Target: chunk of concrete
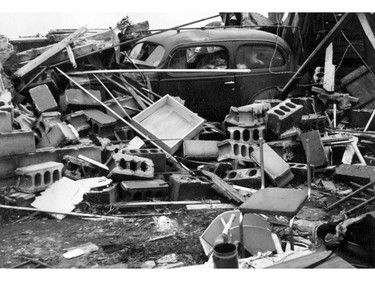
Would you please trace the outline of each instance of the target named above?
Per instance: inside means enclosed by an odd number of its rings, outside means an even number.
[[[328,164],[328,161],[320,135],[319,130],[314,130],[316,131],[312,131],[301,134],[300,137],[304,149],[306,152],[307,147],[306,146],[306,140],[309,139],[310,159],[310,164],[314,165],[315,167],[319,167],[324,166]]]
[[[230,139],[236,140],[237,141],[246,142],[250,144],[257,143],[259,142],[259,138],[262,137],[264,140],[266,136],[266,130],[265,126],[257,126],[259,127],[252,128],[232,127],[228,127],[227,130],[228,130]]]
[[[288,99],[283,102],[267,111],[265,115],[266,127],[277,135],[279,135],[294,126],[297,126],[301,119],[303,110],[303,106],[295,104]]]
[[[0,157],[16,155],[32,152],[36,150],[34,133],[32,131],[14,130],[11,132],[0,132]]]
[[[272,183],[278,187],[283,187],[292,180],[294,176],[290,169],[289,165],[265,142],[263,145],[264,166],[264,170],[270,179]],[[258,165],[260,165],[260,149],[257,145],[251,154],[251,156]]]
[[[137,201],[144,200],[152,198],[160,198],[168,194],[168,183],[161,179],[153,179],[155,180],[129,181],[121,181],[120,185],[124,192],[123,200],[128,202],[131,201]]]
[[[111,170],[108,176],[112,179],[116,181],[131,179],[149,179],[154,177],[154,165],[152,160],[146,158],[118,153],[116,153],[113,157],[116,166]]]
[[[31,99],[32,99],[36,110],[40,113],[48,111],[52,111],[57,109],[58,106],[54,98],[47,85],[43,84],[30,89],[29,91]]]
[[[244,161],[249,162],[253,162],[253,161],[250,156],[254,149],[253,145],[248,144],[243,142],[236,141],[228,139],[218,143],[219,153],[217,160],[220,161],[231,159],[241,160]]]

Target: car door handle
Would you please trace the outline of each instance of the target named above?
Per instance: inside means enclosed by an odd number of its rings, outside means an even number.
[[[224,83],[226,85],[232,85],[236,83],[233,81],[229,81]]]

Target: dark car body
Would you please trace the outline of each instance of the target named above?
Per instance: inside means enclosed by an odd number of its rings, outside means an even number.
[[[134,46],[129,55],[130,59],[140,68],[175,69],[180,71],[146,73],[151,83],[153,92],[163,95],[168,94],[172,96],[178,96],[185,100],[185,105],[194,112],[210,121],[223,121],[231,106],[239,106],[248,104],[257,99],[268,98],[276,98],[279,92],[278,87],[283,87],[296,70],[296,65],[290,48],[282,38],[274,34],[262,31],[248,29],[228,28],[226,29],[202,29],[174,30],[165,32],[142,39]],[[219,69],[224,71],[216,72],[187,72],[183,69]],[[236,73],[229,70],[250,69],[249,73]]]

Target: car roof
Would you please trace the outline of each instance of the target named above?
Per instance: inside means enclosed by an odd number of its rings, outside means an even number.
[[[149,37],[142,39],[138,42],[153,42],[164,46],[166,49],[173,48],[179,45],[191,43],[203,43],[219,41],[240,41],[244,40],[249,41],[260,41],[276,42],[284,47],[288,49],[288,46],[284,40],[276,35],[265,31],[251,29],[237,28],[227,28],[221,29],[198,29],[176,30],[166,31],[159,34],[149,36]],[[166,46],[165,42],[168,42],[168,46]]]

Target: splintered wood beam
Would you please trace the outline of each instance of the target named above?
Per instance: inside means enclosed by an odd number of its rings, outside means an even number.
[[[375,37],[371,27],[367,19],[365,14],[363,13],[357,13],[357,16],[360,22],[365,33],[373,47],[375,50]]]
[[[74,56],[72,49],[69,44],[68,46],[67,44],[66,48],[67,54],[69,59],[72,64],[73,68],[77,68],[77,66]]]
[[[294,86],[295,86],[306,71],[316,62],[317,58],[317,54],[326,49],[331,43],[340,33],[345,24],[347,23],[353,14],[351,13],[345,13],[335,25],[327,35],[319,44],[310,55],[296,72],[293,76],[284,87],[281,94],[280,98],[285,99]]]
[[[324,78],[323,87],[326,91],[331,92],[335,91],[334,90],[335,84],[335,65],[333,65],[333,43],[331,43],[326,49],[325,59],[324,74]]]
[[[88,31],[86,27],[81,27],[81,28],[58,43],[54,44],[51,48],[47,50],[37,57],[19,69],[15,72],[15,76],[19,77],[23,77],[24,76],[39,66],[48,59],[64,49],[75,40]]]

